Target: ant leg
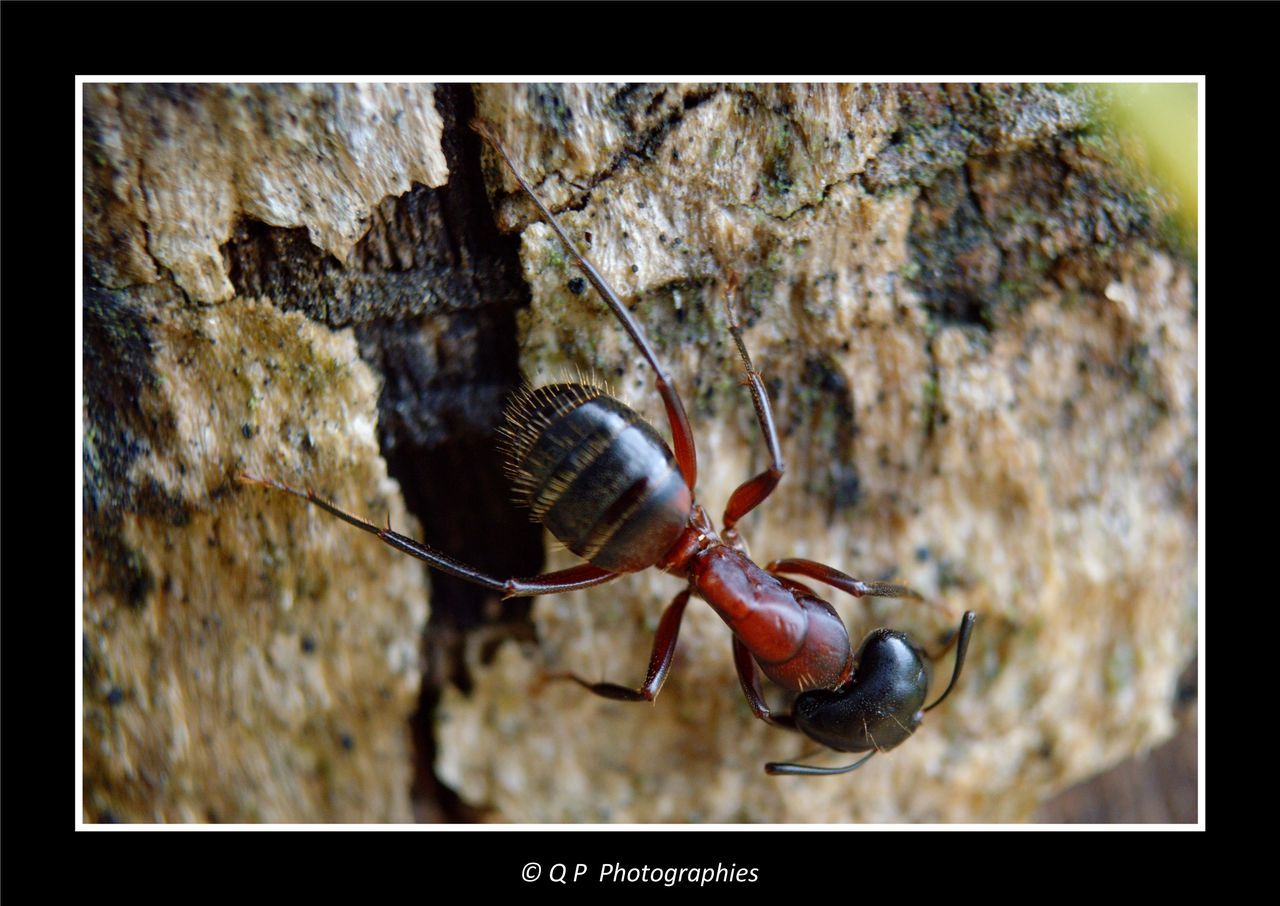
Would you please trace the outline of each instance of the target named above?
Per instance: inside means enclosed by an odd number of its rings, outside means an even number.
[[[829,566],[805,559],[784,559],[773,561],[767,565],[766,571],[770,573],[791,573],[803,575],[846,592],[856,597],[869,596],[913,599],[923,601],[923,596],[909,587],[880,582],[864,582]]]
[[[557,235],[565,248],[631,337],[654,372],[657,389],[663,400],[672,434],[674,453],[683,477],[691,490],[695,487],[697,475],[696,452],[692,431],[682,401],[672,385],[670,376],[661,368],[653,351],[634,318],[592,263],[582,254],[563,228],[520,173],[489,124],[479,118],[471,120],[470,126],[497,151],[521,187],[534,203],[547,223]]]
[[[597,695],[614,700],[627,701],[653,701],[663,686],[673,659],[682,618],[691,593],[691,589],[684,589],[664,610],[656,633],[646,680],[640,688],[634,689],[614,683],[604,682],[592,683],[571,672],[550,673],[545,679],[557,679],[572,680]]]
[[[733,651],[735,665],[744,695],[755,716],[771,725],[793,730],[797,730],[793,716],[774,714],[768,706],[759,685],[758,669],[748,649],[735,635],[733,641]]]
[[[722,521],[724,532],[736,535],[736,522],[764,501],[778,484],[785,470],[767,391],[760,374],[753,367],[730,301],[730,294],[737,289],[737,276],[731,273],[725,296],[725,302],[729,328],[744,364],[746,372],[746,383],[750,388],[758,422],[763,433],[771,462],[767,469],[740,485],[731,495]]]
[[[615,578],[617,574],[588,563],[581,564],[567,569],[534,577],[501,579],[483,573],[407,536],[394,532],[389,527],[381,528],[366,520],[343,511],[309,490],[303,491],[276,481],[241,474],[239,480],[292,494],[311,503],[328,513],[356,527],[375,535],[382,541],[395,549],[424,561],[436,569],[477,585],[502,593],[502,598],[525,597],[569,591],[601,584]]]

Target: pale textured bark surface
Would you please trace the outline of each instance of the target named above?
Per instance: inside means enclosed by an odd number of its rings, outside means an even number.
[[[273,475],[296,472],[299,458],[308,461],[308,481],[412,527],[379,452],[375,431],[377,380],[358,356],[353,338],[253,300],[233,300],[213,312],[185,309],[172,297],[150,324],[127,306],[98,303],[87,314],[87,333],[136,331],[152,371],[133,404],[112,403],[109,416],[131,423],[125,431],[148,442],[122,457],[121,433],[88,428],[85,446],[90,478],[85,559],[85,727],[86,807],[91,820],[208,821],[411,820],[412,751],[406,726],[421,680],[417,638],[426,619],[427,589],[421,569],[386,550],[332,534],[317,513],[268,496],[247,494],[235,481],[240,471]]]
[[[933,644],[969,608],[981,615],[959,689],[903,746],[844,778],[766,778],[765,760],[848,761],[753,719],[733,676],[728,631],[706,606],[691,604],[670,680],[653,708],[606,702],[564,683],[533,690],[542,671],[567,669],[629,685],[642,680],[658,615],[680,584],[652,571],[578,594],[539,599],[523,632],[520,607],[434,578],[423,711],[430,743],[409,744],[428,591],[420,565],[296,500],[237,485],[235,474],[256,471],[319,490],[353,510],[416,534],[388,465],[430,540],[493,571],[536,571],[515,539],[522,516],[499,512],[507,488],[489,447],[509,375],[505,320],[525,303],[510,264],[462,228],[457,182],[475,176],[477,147],[452,104],[424,87],[166,91],[91,86],[86,92],[86,353],[85,759],[88,820],[408,820],[416,756],[467,806],[498,821],[778,821],[1023,820],[1051,793],[1169,736],[1176,676],[1195,651],[1195,303],[1192,265],[1162,238],[1160,208],[1092,124],[1087,95],[1042,87],[479,86],[474,102],[639,318],[688,405],[701,456],[697,496],[717,518],[733,488],[764,465],[763,447],[725,326],[720,284],[731,270],[744,278],[746,341],[770,388],[789,471],[777,492],[741,526],[758,561],[797,555],[919,587],[937,607],[830,597],[856,638],[885,624]],[[665,432],[649,373],[541,223],[522,228],[520,260],[533,303],[519,314],[521,368],[534,384],[593,368]],[[529,224],[529,206],[516,196],[498,204],[505,230]],[[488,180],[510,193],[511,180],[486,156]],[[418,766],[418,818],[440,817],[425,796]],[[499,617],[517,624],[474,632]],[[572,562],[553,550],[548,569]]]
[[[407,192],[412,181],[437,187],[448,179],[440,145],[441,120],[433,105],[430,85],[275,86],[132,86],[86,85],[85,108],[95,134],[86,154],[86,245],[99,274],[108,285],[155,282],[164,268],[187,294],[201,301],[226,301],[236,293],[219,247],[230,239],[235,221],[242,216],[274,226],[306,226],[313,243],[344,262],[368,228],[372,209],[387,196]]]
[[[427,615],[427,585],[419,567],[378,544],[356,545],[312,511],[237,484],[241,471],[298,480],[415,529],[384,463],[376,436],[378,379],[358,354],[354,337],[252,298],[231,298],[230,263],[221,251],[238,216],[309,229],[314,242],[345,259],[386,193],[407,191],[410,177],[444,182],[438,120],[429,85],[392,90],[347,88],[102,86],[86,86],[86,282],[101,279],[85,296],[85,423],[84,754],[87,821],[410,821],[414,754],[407,725],[422,684],[418,640]],[[369,126],[405,123],[396,141]]]
[[[507,645],[470,696],[447,695],[441,713],[440,777],[509,820],[758,821],[1024,820],[1051,792],[1170,736],[1175,679],[1195,649],[1195,325],[1192,269],[1155,242],[1158,212],[1090,130],[1086,97],[1045,89],[906,89],[889,86],[656,91],[643,116],[628,117],[618,94],[565,91],[551,104],[524,88],[485,88],[479,102],[550,197],[562,202],[566,227],[589,241],[592,257],[641,319],[689,405],[702,459],[697,496],[717,515],[735,486],[765,464],[763,447],[723,318],[719,284],[731,269],[747,281],[748,346],[770,385],[789,471],[774,496],[742,525],[757,559],[808,556],[868,578],[894,577],[924,591],[940,608],[838,600],[856,636],[885,624],[933,641],[966,608],[980,613],[969,667],[956,694],[902,747],[844,778],[766,778],[765,760],[847,761],[752,719],[736,686],[726,629],[707,608],[690,608],[670,680],[654,708],[599,701],[564,683],[527,695],[540,670],[567,669],[628,684],[642,679],[658,614],[680,583],[652,572],[589,591],[539,600],[535,613],[539,645]],[[566,290],[575,273],[543,224],[525,230],[523,258],[535,301],[522,329],[525,369],[536,384],[575,367],[609,376],[627,401],[662,426],[662,411],[635,351],[601,307]]]

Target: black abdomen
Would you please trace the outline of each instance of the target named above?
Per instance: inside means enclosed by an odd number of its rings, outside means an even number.
[[[601,567],[618,572],[636,571],[655,564],[671,547],[688,521],[693,498],[665,441],[639,415],[598,388],[587,384],[561,383],[524,391],[507,407],[504,451],[518,501],[530,508],[533,521],[541,522],[574,553]]]

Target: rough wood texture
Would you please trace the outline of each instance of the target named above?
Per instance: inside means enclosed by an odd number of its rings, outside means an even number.
[[[601,701],[566,683],[531,691],[545,669],[638,684],[659,613],[679,584],[656,573],[535,603],[530,630],[520,606],[435,576],[417,753],[465,805],[494,820],[711,821],[1025,820],[1044,797],[1170,735],[1176,675],[1195,650],[1195,310],[1193,266],[1165,237],[1159,200],[1128,176],[1081,93],[1035,86],[491,86],[387,88],[188,89],[89,87],[86,91],[86,814],[89,820],[405,820],[416,755],[407,738],[427,591],[418,564],[296,501],[235,484],[238,471],[264,471],[414,532],[389,467],[428,539],[491,570],[527,574],[540,568],[522,513],[510,510],[490,439],[515,373],[517,313],[521,367],[533,382],[594,368],[662,428],[649,374],[542,225],[519,197],[498,197],[499,223],[520,236],[523,282],[509,242],[482,225],[478,143],[462,126],[473,109],[496,125],[513,153],[637,314],[689,406],[700,451],[699,497],[717,517],[734,486],[762,466],[764,452],[725,326],[719,286],[730,269],[744,278],[746,339],[773,397],[789,471],[775,495],[741,526],[758,559],[806,555],[868,578],[894,577],[922,589],[937,607],[832,598],[857,635],[886,624],[934,641],[969,607],[981,614],[963,684],[904,746],[845,778],[766,778],[764,760],[831,759],[750,717],[733,674],[728,631],[705,606],[691,605],[670,681],[654,708]],[[417,816],[440,818],[431,773],[419,766]],[[511,191],[510,179],[486,156],[489,184]]]
[[[763,466],[763,450],[724,323],[718,284],[733,269],[747,281],[747,343],[770,386],[790,470],[772,499],[742,527],[758,559],[805,555],[871,578],[892,576],[923,590],[938,608],[834,598],[857,634],[886,623],[932,640],[965,608],[980,613],[969,669],[956,695],[905,745],[847,778],[766,778],[763,762],[808,757],[812,746],[751,719],[734,681],[727,631],[706,608],[690,608],[670,681],[653,709],[596,700],[567,683],[527,695],[541,670],[564,668],[626,684],[642,679],[657,615],[679,584],[656,573],[537,603],[538,646],[504,647],[470,696],[446,695],[440,714],[439,775],[465,797],[510,820],[755,821],[1023,820],[1050,793],[1171,735],[1175,679],[1195,648],[1195,319],[1193,270],[1159,241],[1161,212],[1144,189],[1127,181],[1112,147],[1091,129],[1087,96],[1043,88],[793,87],[536,91],[496,86],[482,90],[478,105],[562,208],[568,229],[588,239],[594,260],[635,309],[689,405],[702,460],[698,497],[717,514],[736,484]],[[663,424],[648,373],[598,303],[571,295],[573,270],[544,225],[525,229],[523,259],[535,302],[522,324],[525,369],[536,383],[576,367],[608,375],[629,403]],[[503,204],[509,223],[527,215],[524,200]]]
[[[388,195],[406,193],[412,181],[436,187],[448,179],[440,144],[441,125],[429,85],[277,86],[86,85],[86,246],[91,272],[109,286],[156,282],[163,267],[187,294],[201,301],[226,301],[236,293],[220,251],[239,216],[277,227],[307,227],[312,243],[344,262],[367,229],[373,208]]]
[[[377,380],[357,354],[353,338],[253,300],[234,300],[211,312],[183,307],[179,297],[145,299],[93,295],[86,304],[86,507],[84,655],[86,815],[89,820],[212,821],[411,820],[412,753],[407,725],[421,682],[417,637],[426,619],[427,592],[422,571],[391,552],[331,533],[320,514],[238,486],[240,471],[294,477],[412,527],[380,454],[375,433]]]
[[[419,635],[427,617],[424,572],[387,549],[332,532],[320,514],[237,484],[242,470],[298,481],[413,530],[376,439],[378,379],[358,354],[354,337],[243,295],[231,298],[235,259],[222,252],[238,217],[307,230],[322,252],[346,259],[386,193],[408,191],[410,180],[444,182],[439,122],[429,85],[392,88],[273,86],[93,86],[85,91],[86,294],[84,307],[85,357],[84,751],[86,820],[145,821],[410,820],[414,754],[407,721],[420,692]]]

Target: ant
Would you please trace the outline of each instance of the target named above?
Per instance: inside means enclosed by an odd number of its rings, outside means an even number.
[[[339,509],[313,492],[246,475],[241,479],[293,494],[439,570],[512,598],[564,592],[602,584],[627,573],[655,567],[689,581],[661,615],[644,684],[637,688],[586,680],[573,673],[556,673],[550,678],[572,680],[597,695],[621,701],[652,701],[660,691],[672,662],[681,621],[691,593],[703,598],[732,629],[734,661],[744,695],[755,716],[769,724],[797,731],[836,751],[870,753],[846,766],[830,768],[788,763],[767,763],[764,770],[773,775],[824,775],[855,771],[876,753],[897,747],[917,729],[924,714],[945,700],[959,679],[976,616],[968,610],[947,647],[958,642],[951,681],[938,699],[924,708],[935,659],[903,633],[881,628],[870,632],[855,654],[846,627],[833,607],[789,574],[803,576],[853,595],[924,600],[907,586],[862,581],[829,566],[805,559],[776,559],[762,569],[750,560],[736,524],[771,495],[785,471],[766,386],[753,366],[729,300],[737,281],[731,274],[726,301],[729,329],[739,352],[770,461],[766,469],[739,486],[729,498],[719,535],[705,510],[692,499],[698,471],[695,444],[683,403],[631,313],[525,180],[489,125],[478,118],[470,125],[496,151],[649,364],[666,411],[675,453],[642,417],[592,383],[564,382],[519,392],[508,406],[501,445],[518,500],[585,564],[529,578],[498,578],[481,572],[426,545]],[[772,713],[759,686],[759,672],[796,696],[790,714]]]

